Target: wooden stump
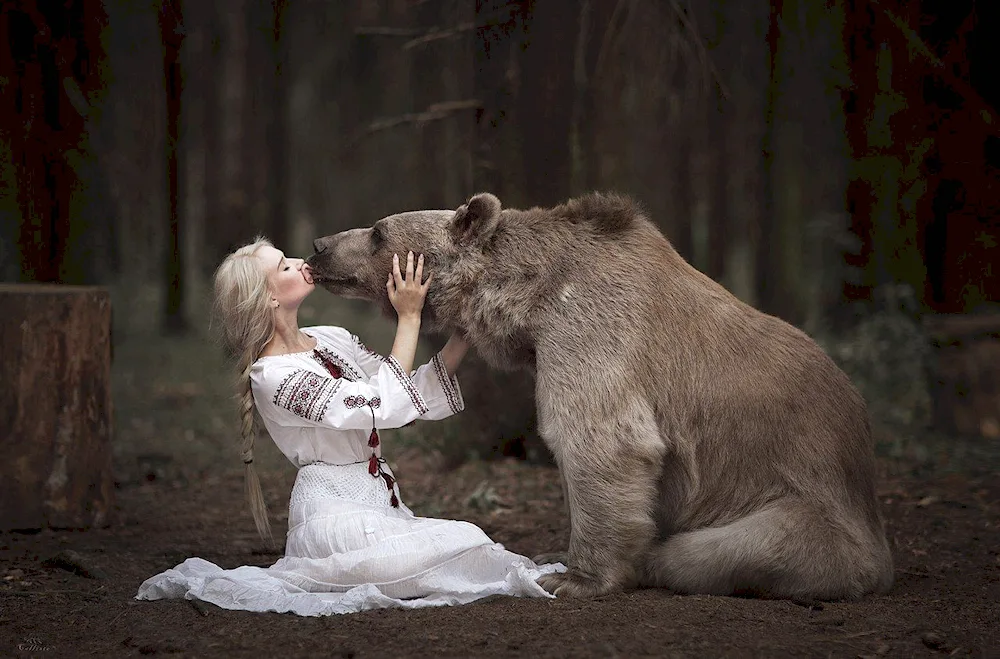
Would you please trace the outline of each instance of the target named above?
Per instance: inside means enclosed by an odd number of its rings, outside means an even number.
[[[111,303],[106,291],[99,288],[41,284],[0,284],[0,306],[3,316],[0,331],[0,529],[83,528],[109,524],[113,506],[113,485],[111,447],[112,418],[110,364]]]

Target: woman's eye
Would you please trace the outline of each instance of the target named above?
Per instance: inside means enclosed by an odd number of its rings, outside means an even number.
[[[288,271],[290,268],[291,267],[286,265],[283,270],[286,271]]]

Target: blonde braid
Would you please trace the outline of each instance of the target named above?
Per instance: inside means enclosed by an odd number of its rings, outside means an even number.
[[[253,452],[256,433],[256,421],[254,403],[251,388],[250,371],[256,356],[244,361],[246,365],[240,377],[241,447],[241,457],[245,466],[245,487],[247,500],[259,535],[270,545],[274,545],[267,509],[259,479],[253,461]]]
[[[216,272],[214,290],[216,315],[220,320],[221,338],[226,355],[235,361],[239,378],[236,384],[241,422],[240,454],[245,467],[245,490],[257,531],[261,538],[272,547],[273,542],[267,508],[253,459],[253,451],[257,427],[250,377],[252,366],[274,333],[274,321],[267,278],[254,255],[259,248],[272,243],[259,236],[254,242],[239,249],[225,259]]]

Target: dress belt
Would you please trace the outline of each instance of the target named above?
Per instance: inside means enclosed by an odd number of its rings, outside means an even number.
[[[366,464],[370,462],[370,458],[366,458],[361,460],[349,463],[331,463],[319,460],[314,461],[302,464],[300,468],[306,466],[319,465],[341,467],[351,466],[359,464]],[[386,464],[386,459],[378,456],[377,461],[381,464]]]

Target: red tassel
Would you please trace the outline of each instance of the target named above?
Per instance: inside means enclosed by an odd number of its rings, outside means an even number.
[[[369,465],[368,470],[371,476],[376,476],[378,473],[378,461],[374,453],[373,453],[369,460]]]
[[[395,494],[394,492],[391,497],[390,502],[392,507],[397,508],[399,507],[399,503],[398,499]]]
[[[386,483],[387,489],[391,490],[394,484],[394,480],[388,473],[382,472],[382,477]]]
[[[377,431],[373,428],[369,438],[368,445],[369,447],[374,448],[379,445],[379,437]]]

